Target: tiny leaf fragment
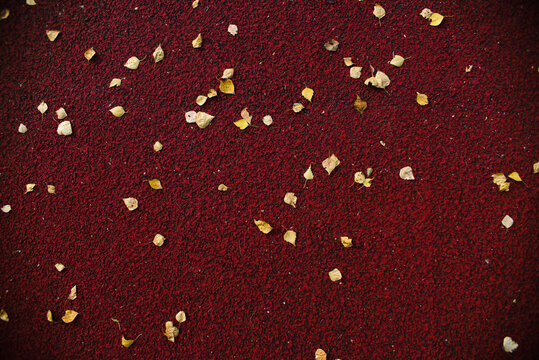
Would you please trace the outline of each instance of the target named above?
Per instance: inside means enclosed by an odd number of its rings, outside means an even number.
[[[51,310],[48,310],[46,316],[48,322],[53,322],[53,318]]]
[[[228,27],[228,32],[232,35],[234,36],[237,35],[238,31],[238,27],[235,25],[234,24],[230,24]]]
[[[26,187],[25,194],[33,191],[36,185],[37,184],[31,183],[27,184],[26,183]]]
[[[55,266],[56,270],[59,272],[63,271],[65,268],[65,266],[61,263],[56,263]]]
[[[294,103],[292,107],[292,110],[296,113],[298,113],[304,109],[304,105],[300,103]]]
[[[399,174],[400,178],[404,180],[414,180],[415,178],[413,174],[412,168],[409,166],[407,166],[400,169]]]
[[[175,318],[178,323],[182,323],[186,321],[186,315],[184,311],[180,311],[176,314]]]
[[[358,96],[356,96],[356,100],[355,100],[353,105],[354,109],[358,111],[361,114],[365,113],[364,112],[367,108],[367,102],[363,100]]]
[[[203,43],[203,39],[201,33],[199,33],[197,37],[192,41],[192,44],[193,48],[201,48]]]
[[[503,350],[507,353],[511,353],[517,349],[519,345],[510,337],[505,337],[503,340],[503,345],[502,343]]]
[[[233,77],[234,73],[234,68],[228,68],[224,70],[221,78],[224,79],[229,79]]]
[[[312,170],[312,166],[310,165],[308,169],[307,169],[303,175],[306,180],[313,180],[314,176]]]
[[[287,192],[284,197],[284,202],[289,205],[290,205],[295,208],[296,206],[297,200],[297,196],[292,192]]]
[[[163,235],[159,234],[156,234],[154,237],[153,241],[152,241],[155,246],[161,247],[166,239]]]
[[[220,191],[224,192],[228,190],[228,187],[224,184],[220,184],[218,187],[218,191]]]
[[[513,172],[509,174],[508,177],[518,182],[522,182],[522,180],[520,176],[517,172]]]
[[[96,52],[93,47],[92,47],[85,51],[84,56],[85,57],[87,61],[89,61],[95,56]]]
[[[362,67],[357,66],[353,66],[351,67],[350,68],[350,77],[355,79],[359,79],[361,76],[362,71]]]
[[[43,100],[38,106],[37,108],[39,112],[43,114],[44,113],[47,111],[48,107],[48,106]]]
[[[70,291],[70,294],[69,294],[67,299],[70,300],[75,300],[77,297],[77,287],[76,285],[72,287]]]
[[[129,340],[127,339],[123,336],[122,335],[121,344],[124,348],[128,348],[133,344],[135,340]]]
[[[122,82],[120,78],[113,78],[110,83],[109,86],[109,88],[114,87],[118,87],[122,84],[120,83]]]
[[[428,97],[426,94],[421,94],[423,93],[416,92],[416,101],[420,106],[424,106],[428,104],[429,104]]]
[[[0,309],[0,320],[7,322],[9,322],[9,317],[5,309],[1,308],[3,309]]]
[[[270,126],[273,122],[273,120],[271,116],[269,115],[265,115],[262,120],[263,122],[266,126]]]
[[[342,278],[342,274],[339,270],[339,269],[336,268],[334,269],[328,273],[329,277],[330,277],[331,281],[335,282],[341,280]]]
[[[389,63],[394,66],[397,67],[401,67],[403,64],[405,59],[402,56],[398,55],[394,55],[394,56],[390,62]]]
[[[56,112],[57,116],[59,120],[62,120],[67,117],[67,114],[64,108],[63,107],[59,108]]]
[[[339,44],[339,42],[338,41],[334,39],[331,39],[326,42],[325,42],[324,46],[326,50],[334,52],[337,51]]]
[[[341,242],[344,247],[348,248],[353,246],[353,242],[351,238],[344,236],[343,235],[340,239]]]
[[[508,215],[505,215],[503,219],[502,220],[502,225],[507,228],[509,228],[514,224],[514,220]]]

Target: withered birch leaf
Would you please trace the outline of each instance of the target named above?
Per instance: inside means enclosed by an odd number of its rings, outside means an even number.
[[[504,227],[509,228],[513,225],[514,221],[509,215],[505,215],[503,219],[502,218],[502,223]]]
[[[539,173],[539,162],[537,162],[533,164],[533,172],[534,174]]]
[[[173,325],[172,321],[167,321],[165,324],[165,330],[164,334],[167,338],[169,341],[174,342],[176,337],[179,335],[179,329]]]
[[[125,111],[123,107],[121,106],[116,106],[109,110],[115,117],[122,117],[125,113]]]
[[[229,79],[233,77],[234,73],[234,68],[228,68],[223,71],[222,79]]]
[[[122,199],[125,205],[128,209],[130,211],[132,211],[138,208],[138,201],[136,198],[130,197],[128,198],[124,198]]]
[[[9,322],[9,317],[5,309],[1,308],[3,309],[0,309],[0,320],[7,322]]]
[[[297,196],[292,192],[287,192],[284,197],[284,202],[289,205],[290,205],[295,208],[296,206],[297,200]]]
[[[197,112],[195,111],[189,111],[185,113],[185,118],[187,123],[194,123],[196,122],[196,118]]]
[[[507,179],[503,173],[496,173],[492,175],[493,181],[493,183],[499,186],[507,181]]]
[[[270,126],[273,122],[273,120],[271,116],[269,115],[265,115],[262,120],[263,122],[266,126]]]
[[[323,167],[328,173],[329,176],[340,163],[340,160],[334,155],[336,154],[332,154],[332,155],[323,161],[322,164]]]
[[[249,123],[247,124],[251,124],[252,117],[248,111],[247,108],[243,108],[240,114],[243,120],[244,119]]]
[[[26,0],[26,4],[32,6],[36,5],[38,4],[34,1],[36,0]]]
[[[56,263],[55,266],[56,270],[59,272],[63,271],[65,268],[65,266],[64,265],[60,263]]]
[[[203,95],[199,95],[196,100],[197,101],[195,101],[197,105],[202,106],[204,105],[207,100],[207,97]]]
[[[499,185],[499,190],[502,191],[507,191],[505,192],[509,191],[510,185],[510,183],[508,182],[506,182]]]
[[[152,179],[148,181],[148,182],[151,188],[157,190],[163,189],[163,188],[159,179]]]
[[[84,56],[85,57],[87,61],[89,61],[95,56],[96,52],[93,47],[92,47],[85,51]]]
[[[354,182],[359,184],[363,184],[366,178],[363,172],[359,171],[354,174]]]
[[[197,37],[192,41],[192,44],[193,48],[201,48],[203,43],[203,41],[201,33],[199,33]]]
[[[70,291],[70,294],[69,294],[67,299],[70,300],[75,300],[77,297],[77,287],[75,286],[73,286]]]
[[[409,166],[407,166],[400,169],[399,174],[400,178],[406,180],[414,180],[415,178],[413,174],[412,168]]]
[[[373,77],[368,78],[365,82],[365,85],[369,85],[373,86],[377,88],[385,89],[390,83],[390,80],[388,76],[384,73],[380,71],[377,71],[376,75]]]
[[[335,282],[340,280],[342,279],[342,275],[340,271],[336,268],[334,269],[328,273],[329,277],[330,277],[331,281]]]
[[[375,4],[374,7],[373,13],[375,17],[379,18],[377,19],[382,19],[386,14],[385,9],[381,6],[379,4]]]
[[[315,360],[327,360],[327,355],[325,351],[321,349],[317,349],[315,352]]]
[[[389,63],[394,66],[397,67],[401,67],[403,64],[405,59],[402,56],[398,55],[394,55],[394,56],[390,62]]]
[[[470,73],[473,67],[473,65],[468,65],[467,67],[466,65],[465,72]]]
[[[139,67],[140,61],[136,56],[133,56],[129,58],[124,65],[124,67],[129,68],[127,69],[135,70]]]
[[[121,343],[123,347],[128,348],[133,344],[135,340],[129,340],[127,339],[123,336],[122,335]]]
[[[425,8],[421,11],[420,15],[424,18],[428,20],[431,16],[433,13],[430,9],[426,8]]]
[[[237,35],[238,31],[238,27],[235,25],[234,24],[230,24],[228,27],[228,32],[232,35],[234,36]]]
[[[362,67],[356,66],[354,66],[350,68],[350,77],[356,79],[360,78],[361,77]]]
[[[158,152],[162,150],[163,146],[159,141],[156,141],[153,146],[153,150],[156,152]]]
[[[163,235],[159,234],[156,234],[154,237],[153,241],[152,241],[155,246],[161,247],[166,239]]]
[[[60,31],[58,30],[46,30],[46,34],[48,38],[51,42],[54,42],[60,33]]]
[[[260,231],[264,233],[265,234],[267,234],[272,231],[273,227],[272,229],[271,225],[266,222],[262,220],[254,220],[255,225],[256,224]]]
[[[509,174],[508,177],[518,182],[522,182],[522,180],[520,176],[517,172],[513,172]]]
[[[5,213],[9,213],[12,209],[12,207],[8,204],[5,205],[0,208],[1,211]]]
[[[227,94],[235,94],[235,88],[233,83],[231,79],[225,79],[224,81],[220,81],[219,89],[222,93]]]
[[[43,100],[38,106],[37,108],[39,112],[43,114],[44,113],[47,111],[48,107],[48,106]]]
[[[50,194],[55,194],[56,190],[55,186],[53,185],[47,185],[47,192]]]
[[[303,110],[304,109],[304,105],[300,103],[294,103],[292,109],[295,113],[297,113]]]
[[[344,247],[349,248],[347,247],[352,247],[353,245],[352,239],[348,237],[344,236],[343,235],[340,239],[341,242]]]
[[[152,55],[154,59],[154,62],[157,63],[163,60],[164,58],[164,52],[160,44],[154,51]]]
[[[503,350],[507,353],[511,353],[518,348],[519,345],[510,337],[505,337],[503,340],[503,345],[502,343]]]
[[[344,58],[343,59],[343,60],[346,66],[352,66],[354,63],[351,57],[346,57]]]
[[[424,106],[428,104],[429,103],[428,98],[429,97],[425,94],[421,94],[423,93],[416,92],[416,101],[420,106]]]
[[[56,112],[57,116],[59,120],[62,120],[67,117],[67,114],[64,108],[63,107],[59,108]]]
[[[286,242],[290,243],[295,246],[296,241],[296,237],[297,235],[295,231],[289,230],[287,231],[286,231],[283,237]]]
[[[241,119],[237,121],[233,124],[242,130],[247,129],[245,128],[249,127],[249,122],[245,119]]]
[[[326,50],[334,52],[337,51],[339,44],[339,42],[338,41],[334,39],[329,39],[324,45],[324,46]]]
[[[194,9],[198,7],[199,5],[199,0],[194,0],[192,3],[192,8]]]
[[[223,192],[228,190],[228,187],[226,185],[222,184],[221,183],[218,187],[218,191],[223,191]]]
[[[363,186],[367,188],[371,187],[372,181],[374,179],[370,178],[366,178],[363,183]]]
[[[46,316],[48,322],[53,322],[53,318],[51,310],[48,310]]]
[[[211,122],[214,118],[214,116],[204,112],[197,112],[196,116],[195,117],[195,121],[199,128],[206,128]]]
[[[37,184],[31,183],[27,184],[26,183],[26,187],[25,194],[33,191],[36,185]]]
[[[180,311],[176,314],[175,318],[178,323],[182,323],[186,321],[186,315],[184,311]]]
[[[363,100],[358,96],[356,96],[356,100],[354,102],[353,106],[361,115],[366,110],[367,106],[367,102]]]
[[[4,9],[0,11],[0,20],[3,20],[8,18],[10,14],[10,13],[9,9]]]
[[[18,128],[18,132],[21,133],[26,133],[28,129],[29,128],[25,127],[27,126],[21,123]]]
[[[212,88],[212,89],[209,90],[207,96],[208,98],[212,98],[216,96],[217,96],[217,92],[216,90]]]
[[[109,88],[114,87],[118,87],[122,84],[120,83],[122,82],[120,78],[113,78],[110,83],[109,86]]]
[[[311,164],[308,169],[307,169],[303,175],[306,180],[312,180],[314,177],[312,170]]]
[[[314,90],[310,88],[304,88],[302,91],[302,96],[310,102],[312,102],[312,98],[314,94]]]
[[[72,134],[72,127],[70,121],[67,121],[67,120],[58,124],[57,130],[57,134],[60,135],[64,136],[68,136]]]
[[[444,18],[445,17],[438,13],[432,13],[428,20],[430,21],[430,25],[433,26],[439,26],[442,22]]]
[[[66,314],[62,317],[62,321],[65,323],[69,323],[73,322],[78,315],[78,314],[76,311],[72,310],[66,310],[65,313]]]

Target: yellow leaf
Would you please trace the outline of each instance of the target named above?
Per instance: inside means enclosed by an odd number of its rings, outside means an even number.
[[[66,268],[65,267],[64,265],[60,263],[56,263],[55,266],[55,267],[59,273],[60,272],[62,271]]]
[[[342,279],[342,275],[340,271],[336,268],[334,269],[328,273],[329,277],[330,277],[331,281],[335,282],[340,280]]]
[[[336,154],[332,154],[332,155],[323,161],[322,164],[323,167],[328,173],[329,176],[340,163],[340,160],[334,155]]]
[[[503,173],[496,173],[492,175],[493,181],[493,183],[499,186],[500,185],[506,182],[507,179]]]
[[[109,88],[114,87],[119,87],[121,84],[121,79],[119,78],[113,78],[109,86]]]
[[[85,51],[84,56],[87,60],[88,61],[89,61],[93,58],[96,53],[96,52],[93,47]]]
[[[289,205],[290,205],[295,208],[296,206],[297,201],[297,197],[293,192],[289,192],[285,194],[284,198],[284,202]]]
[[[130,211],[132,211],[138,208],[138,200],[135,198],[129,197],[131,198],[123,198],[123,201],[125,205],[128,209]]]
[[[203,42],[202,35],[199,33],[197,37],[192,41],[192,44],[193,48],[201,48]]]
[[[312,170],[311,164],[308,169],[307,169],[303,175],[306,180],[312,180],[314,177]]]
[[[176,337],[179,335],[179,329],[173,325],[172,321],[167,321],[165,324],[165,331],[164,335],[166,336],[169,341],[174,342]]]
[[[163,145],[158,141],[156,141],[153,146],[153,148],[155,152],[159,152],[161,149],[162,151]]]
[[[4,9],[0,11],[0,20],[3,20],[9,17],[10,13],[9,9]]]
[[[62,321],[65,323],[69,323],[73,322],[78,315],[78,314],[76,311],[72,310],[66,310],[65,313],[66,314],[62,317]]]
[[[153,180],[149,180],[148,182],[151,188],[157,190],[163,189],[162,185],[161,184],[160,180],[156,179],[151,179]]]
[[[48,38],[51,42],[55,41],[55,40],[60,33],[60,31],[58,30],[46,30],[46,34]]]
[[[122,338],[121,343],[123,347],[128,348],[133,344],[135,340],[130,340],[126,339],[123,335]]]
[[[50,194],[55,194],[56,190],[55,186],[53,185],[47,185],[47,192]]]
[[[394,55],[393,59],[389,62],[392,65],[397,67],[401,67],[402,66],[405,59],[402,56],[398,55]]]
[[[221,183],[218,187],[218,191],[223,191],[223,192],[228,190],[228,187],[226,185],[222,184]]]
[[[199,0],[194,0],[192,3],[192,7],[193,9],[197,8],[199,4]]]
[[[343,60],[346,66],[352,66],[354,63],[351,57],[346,57],[344,58],[343,59]]]
[[[25,194],[33,191],[36,185],[37,184],[29,183],[31,184],[26,184],[26,189]]]
[[[302,92],[302,96],[307,99],[307,100],[311,102],[314,94],[314,90],[310,88],[304,88]]]
[[[26,0],[26,4],[32,6],[36,5],[38,4],[34,1],[36,0]]]
[[[214,89],[210,89],[207,95],[208,98],[212,98],[216,96],[217,96],[217,91]]]
[[[155,63],[162,61],[164,58],[164,52],[160,44],[154,51],[152,55]]]
[[[533,164],[533,172],[534,174],[539,173],[539,162],[537,162]]]
[[[445,17],[438,13],[431,13],[433,14],[429,17],[430,25],[433,26],[439,26]]]
[[[122,117],[125,113],[125,111],[123,107],[121,106],[117,106],[109,110],[115,117]]]
[[[9,317],[6,311],[2,308],[1,310],[0,308],[0,320],[2,320],[6,322],[9,322]]]
[[[366,178],[363,183],[363,186],[367,188],[371,187],[371,183],[373,179],[371,178]]]
[[[363,172],[359,171],[354,174],[354,182],[360,184],[364,184],[364,182],[366,178]]]
[[[421,94],[423,93],[416,92],[416,101],[420,106],[424,106],[428,104],[429,103],[428,98],[429,97],[425,94]]]
[[[267,234],[272,231],[273,228],[267,222],[260,220],[254,220],[255,223],[259,229],[259,230],[265,234]]]
[[[135,56],[133,56],[128,59],[124,65],[126,68],[133,70],[137,69],[140,63],[140,60]]]
[[[508,177],[518,182],[522,182],[522,180],[518,173],[517,172],[513,172],[509,174]]]
[[[353,245],[352,239],[348,237],[344,236],[343,235],[340,239],[341,242],[344,247],[349,248],[347,247],[352,247]]]
[[[51,310],[48,310],[46,315],[47,321],[52,322],[53,322],[53,318]]]
[[[207,100],[207,97],[203,95],[199,95],[196,100],[196,104],[200,106],[204,105]]]
[[[182,323],[186,321],[186,315],[184,311],[180,311],[176,314],[175,319],[176,319],[178,323]]]
[[[287,231],[286,231],[283,237],[285,241],[290,243],[295,246],[296,238],[297,235],[295,231],[289,230]]]
[[[159,234],[156,234],[154,237],[153,241],[152,241],[155,246],[161,247],[166,239],[163,235]]]
[[[292,109],[295,113],[297,113],[303,110],[304,109],[304,105],[300,103],[294,103]]]
[[[231,79],[225,79],[224,81],[220,81],[219,89],[222,93],[229,94],[235,94],[235,88],[233,83]]]
[[[510,185],[510,183],[509,182],[505,182],[499,185],[499,190],[502,191],[507,191],[505,192],[509,191]]]
[[[233,124],[242,130],[247,129],[245,128],[249,127],[249,124],[247,120],[242,118],[243,119],[241,119],[237,121]]]
[[[379,4],[375,4],[374,7],[373,13],[375,17],[379,18],[377,19],[382,19],[386,14],[385,9],[381,6]]]

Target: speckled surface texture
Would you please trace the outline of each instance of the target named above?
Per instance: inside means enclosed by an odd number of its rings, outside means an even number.
[[[0,307],[8,311],[10,322],[0,322],[0,358],[11,359],[313,359],[316,348],[325,349],[329,359],[533,359],[539,355],[537,295],[537,207],[539,175],[532,175],[532,164],[539,160],[537,115],[538,7],[531,1],[381,1],[388,14],[379,22],[372,14],[374,1],[203,1],[193,10],[189,1],[39,1],[35,7],[20,1],[2,1],[0,8],[10,8],[10,17],[0,21],[0,205],[11,204],[13,211],[0,214]],[[197,109],[194,98],[217,86],[219,77],[225,68],[235,67],[236,95],[218,95],[202,107],[216,118],[206,130],[185,122],[184,112]],[[492,182],[491,173],[517,171],[524,179],[502,194]],[[174,344],[162,335],[164,325],[181,309],[188,315]],[[387,92],[365,86],[370,65],[391,77]],[[64,106],[74,129],[71,137],[57,136],[55,110]],[[51,309],[57,321],[67,308],[81,313],[73,324],[47,323],[46,312]],[[431,27],[419,14],[426,7],[449,17],[438,27]],[[354,172],[374,168],[372,187],[352,186]],[[253,127],[241,131],[232,124],[246,106],[253,116]],[[342,58],[350,56],[364,71],[360,79],[351,79]],[[334,152],[342,163],[329,177],[320,163]],[[504,336],[511,336],[520,347],[510,356],[501,349]],[[351,107],[357,94],[369,103],[363,116]],[[416,181],[404,181],[397,175],[403,166],[412,166]],[[275,228],[264,236],[252,221],[262,218]],[[387,64],[394,52],[408,58],[401,69]],[[298,195],[297,209],[283,203],[283,195],[290,190]],[[297,231],[297,247],[283,241],[284,228]],[[143,59],[137,71],[122,66],[131,55]],[[129,213],[121,198],[137,197],[140,207]],[[327,52],[322,45],[331,37],[341,42],[337,52]],[[154,65],[150,54],[162,43],[165,59]],[[416,91],[427,94],[431,103],[423,108],[415,103]],[[129,350],[120,346],[121,335],[133,338],[142,334]],[[344,279],[333,284],[326,272],[339,267]],[[305,85],[315,90],[312,104],[300,97]],[[107,110],[121,104],[128,113],[117,119]],[[165,188],[156,192],[147,185],[150,178],[159,178]],[[168,238],[161,248],[149,243],[157,232]],[[311,163],[315,178],[304,186],[303,173]],[[356,246],[344,249],[338,237],[351,236]],[[55,42],[47,40],[46,29],[62,30]],[[194,50],[190,43],[201,32],[204,47]],[[507,213],[516,221],[506,230],[500,222]],[[88,63],[82,53],[93,46],[97,56]],[[295,101],[307,106],[297,115],[290,110]],[[107,87],[114,76],[123,79],[120,88]],[[43,116],[36,108],[43,99],[50,108]],[[65,300],[74,284],[78,290],[77,300]],[[260,121],[268,113],[275,121],[269,128]],[[226,32],[230,23],[239,26],[236,37]],[[157,139],[165,146],[158,154],[151,147]],[[24,194],[26,183],[37,183],[34,192]],[[60,274],[53,266],[59,261],[67,266]],[[47,184],[56,185],[56,195],[47,194]],[[16,132],[21,122],[29,128],[26,134]],[[216,191],[220,182],[230,187],[227,192]],[[122,331],[110,318],[120,319]]]

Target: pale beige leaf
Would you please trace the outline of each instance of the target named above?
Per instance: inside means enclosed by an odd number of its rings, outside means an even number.
[[[381,88],[385,89],[390,84],[390,80],[388,76],[384,73],[380,71],[377,71],[375,77],[377,80]]]
[[[265,234],[267,234],[272,231],[273,227],[272,229],[271,225],[266,222],[262,220],[254,220],[255,223],[259,229],[259,230]]]
[[[130,197],[128,198],[124,198],[122,199],[125,205],[128,209],[130,211],[132,211],[138,208],[138,201],[136,198]]]
[[[25,133],[29,130],[28,129],[26,125],[21,123],[20,125],[19,123],[18,132],[21,133]]]
[[[161,247],[166,239],[163,235],[159,234],[156,234],[154,237],[153,241],[152,241],[155,246]]]
[[[238,27],[235,25],[234,24],[230,24],[228,27],[228,32],[232,35],[234,36],[237,35],[238,31]]]
[[[67,120],[58,124],[57,130],[57,134],[60,135],[64,136],[68,136],[72,134],[72,127],[70,121],[67,121]]]
[[[329,277],[330,277],[331,281],[335,282],[340,280],[342,279],[342,275],[340,271],[336,268],[334,269],[328,273]]]
[[[323,161],[322,164],[323,167],[328,173],[329,176],[340,163],[340,160],[334,155],[336,154],[332,154],[332,155]]]
[[[415,178],[413,174],[412,168],[409,166],[407,166],[400,169],[399,174],[400,178],[406,180],[414,180]]]
[[[38,4],[34,1],[36,0],[26,0],[26,4],[32,6],[36,5]]]
[[[201,48],[203,43],[203,39],[201,33],[199,33],[197,37],[192,41],[192,44],[193,48]]]
[[[296,206],[297,200],[297,196],[292,192],[287,192],[284,197],[284,202],[289,205],[290,205],[295,208]]]
[[[509,215],[505,215],[503,219],[502,220],[502,225],[507,228],[509,228],[513,225],[514,221]]]
[[[176,314],[175,318],[178,323],[182,323],[186,321],[186,313],[184,311],[180,311]]]
[[[430,9],[426,8],[425,8],[421,11],[420,15],[424,18],[428,20],[431,16],[433,13]]]
[[[35,183],[28,183],[30,184],[26,184],[26,187],[25,194],[33,191],[36,185]]]
[[[372,176],[373,170],[374,169],[370,167],[366,169],[366,175],[368,178],[371,174]]]
[[[196,122],[196,118],[197,112],[195,111],[189,111],[185,113],[185,118],[187,123],[194,123]]]
[[[223,191],[223,192],[228,190],[228,187],[224,184],[220,184],[218,187],[218,191]]]
[[[195,117],[195,121],[199,128],[206,128],[211,122],[214,118],[214,116],[204,112],[197,112],[196,116]]]
[[[507,191],[505,192],[509,191],[510,185],[510,183],[508,182],[506,182],[499,185],[499,190],[502,191]]]
[[[158,152],[162,150],[163,146],[159,141],[156,141],[153,146],[153,150],[156,152]]]
[[[73,322],[78,315],[78,312],[77,312],[73,310],[67,310],[66,309],[65,314],[62,318],[62,321],[65,323],[69,323]]]
[[[109,110],[115,117],[122,117],[125,113],[125,111],[123,107],[121,106],[116,106]]]
[[[95,56],[96,52],[93,47],[92,47],[85,51],[84,56],[87,60],[88,61],[89,61]]]
[[[50,194],[55,194],[56,190],[55,186],[53,185],[49,185],[51,184],[47,185],[47,192]]]
[[[70,291],[70,294],[69,294],[67,299],[70,300],[75,300],[77,297],[77,286],[73,286]]]
[[[286,231],[283,237],[286,242],[290,243],[295,246],[296,242],[296,237],[297,235],[295,231],[289,230],[287,231]]]
[[[60,33],[60,31],[58,30],[46,30],[46,34],[48,38],[51,42],[54,42]]]
[[[361,77],[362,67],[356,66],[354,66],[350,68],[350,77],[356,79],[360,78]]]
[[[339,42],[338,41],[334,39],[329,39],[324,45],[324,46],[326,50],[334,52],[337,51],[339,44]]]
[[[250,126],[252,118],[252,117],[248,111],[247,107],[241,110],[240,116],[247,121]]]
[[[363,184],[366,178],[366,177],[363,172],[359,171],[354,174],[354,182],[359,184]]]
[[[381,6],[379,4],[375,4],[374,7],[373,13],[375,17],[379,18],[377,19],[382,19],[386,14],[385,9]]]
[[[344,247],[349,248],[347,247],[352,247],[353,245],[352,239],[348,237],[344,236],[343,235],[340,239],[341,242]]]
[[[154,51],[152,55],[153,59],[154,57],[154,62],[157,63],[163,60],[164,58],[164,52],[160,44]]]
[[[207,96],[208,98],[212,98],[216,96],[217,96],[217,92],[216,90],[212,88],[212,89],[209,90]]]
[[[65,268],[65,266],[61,263],[57,263],[56,262],[55,267],[58,272],[62,272]]]
[[[109,88],[114,87],[118,87],[122,84],[120,83],[122,82],[120,78],[113,78],[110,83],[109,86]]]
[[[57,116],[59,120],[62,120],[67,117],[67,114],[64,108],[63,107],[59,108],[56,112]]]
[[[397,67],[401,67],[403,64],[405,59],[402,56],[398,55],[394,55],[394,56],[390,62],[389,63],[394,66]]]
[[[233,77],[234,73],[234,68],[228,68],[223,71],[222,79],[229,79]]]
[[[308,169],[307,169],[303,175],[306,180],[313,180],[314,176],[312,170],[312,166],[310,165]]]
[[[533,164],[533,172],[534,174],[539,173],[539,162],[537,162]]]
[[[416,101],[420,106],[424,106],[428,104],[429,103],[428,98],[429,97],[425,94],[421,94],[423,93],[416,92]]]
[[[39,112],[43,114],[44,113],[47,111],[48,107],[48,106],[43,100],[38,106],[37,108]]]
[[[294,103],[292,109],[295,113],[297,113],[303,110],[304,109],[304,105],[300,103]]]
[[[163,189],[162,185],[159,179],[152,179],[148,181],[148,182],[151,188],[157,190]]]
[[[505,337],[503,340],[503,345],[502,343],[503,350],[507,353],[511,353],[517,349],[519,345],[510,337]]]
[[[347,57],[343,58],[343,60],[346,66],[350,66],[354,65],[354,63],[351,57]]]
[[[140,61],[136,56],[133,56],[129,58],[124,65],[124,67],[129,68],[127,69],[135,70],[139,67]]]
[[[207,97],[203,95],[199,95],[196,100],[197,101],[195,101],[197,105],[202,106],[204,105],[208,98]]]
[[[465,72],[470,73],[473,67],[473,65],[468,65],[467,67],[466,65]]]
[[[5,213],[9,213],[12,209],[11,205],[8,204],[3,206],[0,209],[1,211]]]
[[[273,122],[273,120],[271,116],[269,115],[265,115],[262,120],[265,125],[270,126]]]

